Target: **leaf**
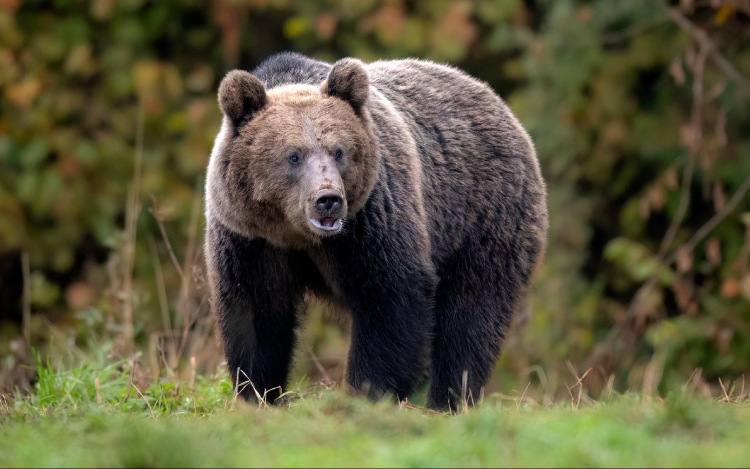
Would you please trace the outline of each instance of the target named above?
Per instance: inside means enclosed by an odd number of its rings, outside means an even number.
[[[734,12],[734,7],[727,4],[723,4],[719,9],[714,19],[714,24],[719,25],[723,24]]]
[[[736,278],[727,278],[723,283],[721,287],[721,295],[726,298],[733,298],[737,296],[740,292],[740,285]]]

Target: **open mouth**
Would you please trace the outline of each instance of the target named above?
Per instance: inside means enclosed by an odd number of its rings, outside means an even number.
[[[334,232],[340,230],[342,226],[342,219],[330,218],[323,218],[319,220],[317,219],[310,219],[310,223],[315,227],[322,230],[330,232]]]

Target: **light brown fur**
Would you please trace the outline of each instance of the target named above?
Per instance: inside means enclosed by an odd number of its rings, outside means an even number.
[[[239,130],[239,135],[230,135],[231,125],[225,121],[222,131],[217,138],[208,173],[207,189],[211,212],[230,228],[248,237],[262,237],[281,247],[305,248],[320,242],[320,237],[306,229],[308,218],[305,209],[320,190],[341,186],[348,207],[347,216],[351,219],[364,204],[375,182],[379,161],[377,149],[378,141],[367,124],[368,115],[357,116],[351,106],[339,99],[327,96],[325,86],[290,85],[267,91],[262,109],[258,110],[250,121]],[[306,191],[290,190],[290,177],[285,156],[291,149],[298,149],[307,156],[331,155],[338,144],[347,152],[347,161],[338,180],[331,170],[332,162],[322,158],[315,162],[315,169],[301,178],[308,179]]]

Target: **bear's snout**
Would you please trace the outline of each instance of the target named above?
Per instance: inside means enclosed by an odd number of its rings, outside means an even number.
[[[320,191],[313,196],[308,210],[309,216],[309,222],[312,226],[315,233],[319,235],[331,235],[337,233],[343,227],[343,220],[346,216],[347,208],[346,200],[342,192],[336,189],[328,188]]]
[[[342,206],[343,199],[338,192],[330,192],[319,196],[315,202],[315,206],[322,218],[339,218]]]

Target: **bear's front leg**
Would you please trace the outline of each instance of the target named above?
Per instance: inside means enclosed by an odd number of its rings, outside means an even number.
[[[436,282],[436,277],[430,265],[419,257],[419,251],[405,251],[402,243],[391,235],[391,245],[382,244],[380,240],[359,238],[358,242],[337,251],[350,253],[339,260],[341,289],[345,304],[352,313],[351,343],[348,360],[347,381],[352,390],[366,394],[370,399],[379,399],[389,394],[403,400],[411,395],[424,376],[429,355],[430,338],[433,325],[433,298]]]
[[[297,312],[303,300],[303,285],[295,268],[294,253],[271,246],[263,239],[248,239],[229,230],[215,221],[208,219],[206,250],[213,310],[216,316],[223,341],[230,374],[235,385],[239,384],[239,392],[245,399],[255,399],[257,393],[270,404],[281,394],[286,383],[295,340],[295,329],[297,325]]]

